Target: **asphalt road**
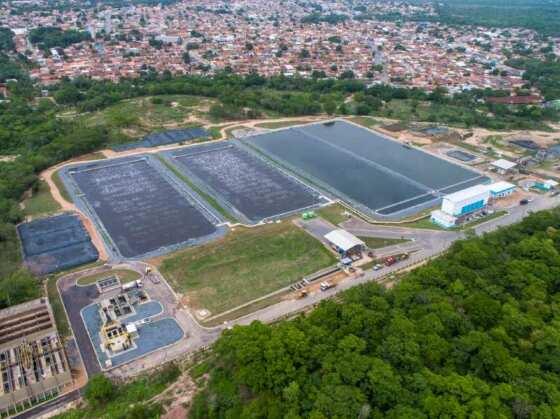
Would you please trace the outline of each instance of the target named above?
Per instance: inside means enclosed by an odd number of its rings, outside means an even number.
[[[81,396],[80,390],[75,390],[55,399],[53,399],[31,409],[18,415],[14,416],[15,419],[23,419],[36,418],[41,416],[52,411],[61,407],[66,404],[79,399]]]
[[[237,324],[245,325],[257,320],[267,323],[277,320],[295,312],[301,311],[356,285],[372,281],[380,281],[392,273],[417,264],[425,260],[436,256],[448,249],[455,241],[465,237],[465,233],[456,231],[449,232],[443,231],[372,225],[356,219],[352,219],[342,224],[344,228],[356,235],[387,238],[405,238],[413,241],[407,245],[415,245],[418,250],[411,254],[409,259],[378,271],[369,270],[361,277],[346,281],[327,291],[314,293],[303,299],[283,301],[279,303],[262,309],[236,320],[220,326],[209,328],[201,326],[187,310],[179,309],[173,314],[188,334],[188,344],[181,342],[162,352],[150,355],[157,358],[156,362],[164,362],[187,355],[211,344],[218,339],[223,330]],[[92,347],[80,315],[81,309],[96,297],[97,290],[93,287],[74,287],[75,279],[85,274],[81,272],[68,275],[59,281],[59,286],[88,375],[99,371],[99,367]],[[560,205],[560,197],[536,197],[534,201],[524,206],[516,206],[509,209],[509,213],[499,218],[493,219],[474,227],[475,234],[481,234],[493,231],[500,227],[519,222],[531,212],[549,209]],[[75,391],[18,416],[22,418],[37,417],[44,413],[79,397],[79,392]],[[135,365],[128,365],[120,369],[115,375],[124,375],[129,372],[141,370],[144,364],[139,362]],[[318,235],[324,231],[325,225],[318,225],[311,229]],[[89,270],[88,274],[110,269],[109,265]],[[131,262],[130,266],[141,272],[141,262]],[[166,282],[160,273],[154,270],[153,275],[157,275],[161,281]]]
[[[95,285],[85,286],[75,286],[78,277],[90,275],[108,270],[108,268],[103,266],[86,271],[88,273],[81,272],[68,275],[60,279],[57,284],[67,314],[73,331],[80,354],[88,376],[100,372],[100,368],[92,345],[80,313],[83,308],[90,304],[93,300],[100,295]]]

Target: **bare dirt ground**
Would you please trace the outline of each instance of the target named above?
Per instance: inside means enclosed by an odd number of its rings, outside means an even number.
[[[197,391],[197,386],[187,371],[180,376],[178,380],[163,392],[156,396],[148,402],[161,402],[165,407],[165,412],[162,416],[162,419],[183,419],[187,417],[188,409],[185,407],[190,405],[194,396]]]

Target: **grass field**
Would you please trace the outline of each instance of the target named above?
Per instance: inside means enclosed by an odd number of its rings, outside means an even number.
[[[52,180],[56,186],[57,189],[59,190],[60,194],[64,200],[70,203],[72,203],[73,202],[60,176],[60,175],[59,171],[55,171],[52,176]]]
[[[49,188],[46,182],[42,181],[39,181],[37,190],[33,192],[31,196],[23,201],[24,207],[24,215],[33,217],[38,215],[51,214],[61,209],[60,205],[53,199]]]
[[[57,288],[56,283],[60,276],[52,276],[47,279],[46,284],[46,292],[53,311],[54,316],[56,325],[59,333],[62,337],[66,337],[70,335],[70,327],[68,321],[61,298]]]
[[[85,277],[79,278],[77,282],[80,285],[87,285],[95,283],[98,280],[106,278],[115,275],[117,275],[121,282],[121,284],[135,280],[140,278],[141,276],[138,272],[122,269],[113,270]]]
[[[337,225],[345,221],[349,218],[345,213],[349,211],[344,207],[338,203],[336,203],[331,205],[323,207],[316,211],[318,215],[331,223]]]
[[[192,307],[208,309],[214,315],[236,307],[293,283],[305,276],[335,263],[335,257],[320,243],[288,221],[276,224],[270,224],[256,228],[237,228],[222,239],[205,245],[178,252],[161,262],[161,271],[177,292],[185,293]]]
[[[405,239],[392,239],[388,238],[370,237],[359,237],[366,245],[370,249],[376,249],[389,246],[401,244],[409,241]]]

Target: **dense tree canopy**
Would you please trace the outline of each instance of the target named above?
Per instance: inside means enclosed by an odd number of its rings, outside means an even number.
[[[218,342],[208,387],[197,396],[192,413],[193,418],[251,417],[256,418],[348,418],[369,417],[408,418],[453,417],[553,418],[560,414],[560,209],[532,215],[522,223],[485,236],[456,243],[448,254],[408,274],[391,291],[374,284],[356,287],[344,293],[341,302],[325,301],[309,315],[272,326],[255,323],[226,332]]]
[[[508,61],[507,64],[513,67],[525,70],[523,77],[526,80],[533,86],[539,89],[543,94],[546,100],[553,100],[560,99],[560,59],[555,56],[551,56],[546,61],[542,61],[534,59],[513,59]]]
[[[64,48],[72,44],[78,43],[90,39],[89,33],[84,31],[80,31],[72,29],[68,30],[63,30],[57,27],[40,27],[32,29],[29,33],[29,39],[31,43],[36,44],[42,49],[47,50],[51,48],[59,47]]]
[[[14,34],[11,29],[4,27],[0,27],[0,52],[4,52],[11,51],[15,49],[15,44],[13,39],[14,35]]]

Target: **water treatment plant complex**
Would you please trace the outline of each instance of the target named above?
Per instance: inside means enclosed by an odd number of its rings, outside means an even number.
[[[88,376],[100,372],[125,377],[205,347],[213,342],[224,328],[257,320],[271,321],[301,310],[341,290],[366,281],[388,281],[396,271],[418,264],[448,248],[453,241],[464,237],[463,228],[473,228],[478,234],[521,219],[530,210],[546,209],[558,202],[553,191],[534,191],[540,179],[517,181],[515,167],[456,146],[436,152],[345,120],[338,119],[251,133],[235,139],[188,142],[206,135],[204,130],[175,130],[112,151],[112,158],[64,164],[57,172],[59,187],[69,199],[64,213],[18,225],[26,265],[39,275],[57,274],[56,285],[77,351],[75,358],[58,349],[57,333],[49,329],[35,338],[34,331],[27,333],[26,345],[48,334],[55,355],[39,365],[48,365],[57,383],[45,387],[45,392],[56,393],[67,385],[66,370],[80,367]],[[3,356],[23,344],[11,336],[0,356],[2,372],[22,362],[27,375],[32,369],[26,359]],[[1,381],[13,396],[9,403],[0,399],[0,407],[6,410],[24,402],[15,390],[33,383],[14,384],[9,372]],[[31,344],[29,359],[38,357]]]

